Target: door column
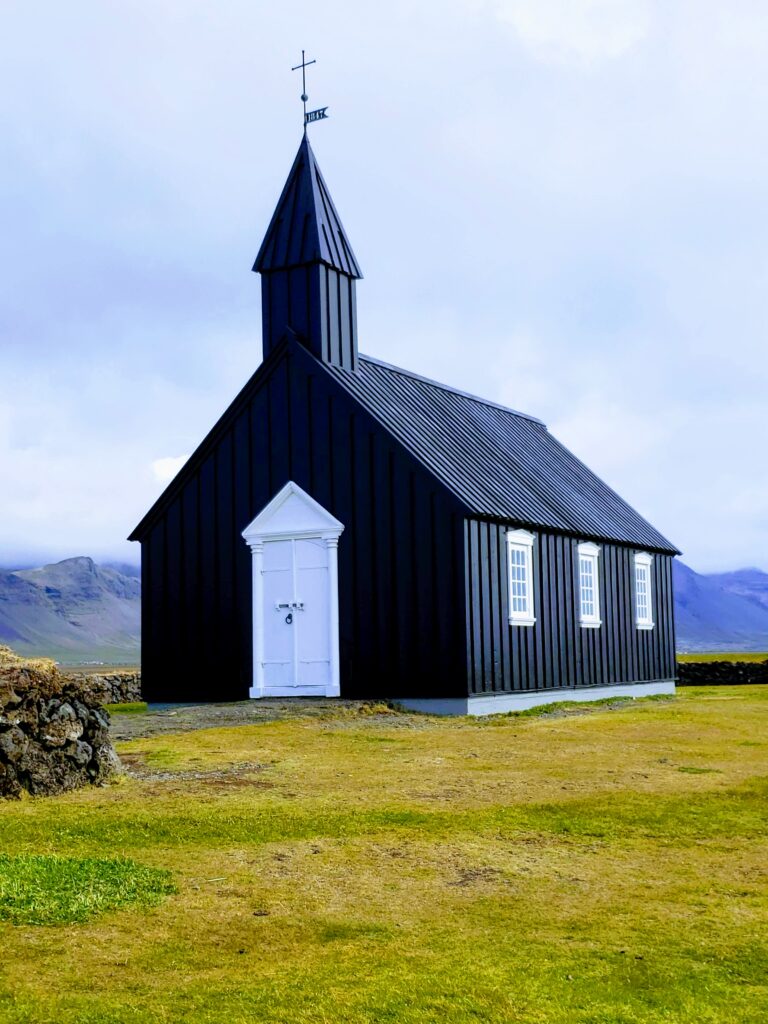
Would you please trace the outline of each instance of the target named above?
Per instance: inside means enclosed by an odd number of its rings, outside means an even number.
[[[339,618],[338,575],[338,545],[339,539],[338,534],[334,536],[326,536],[325,541],[327,552],[328,579],[330,592],[329,613],[329,680],[325,695],[331,697],[340,696]]]
[[[249,694],[251,698],[258,698],[263,695],[264,687],[264,610],[263,577],[262,573],[263,561],[263,542],[259,540],[253,540],[248,543],[252,553],[252,627],[253,649],[253,683]]]

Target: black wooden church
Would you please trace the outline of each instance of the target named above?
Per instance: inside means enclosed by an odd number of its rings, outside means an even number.
[[[155,701],[219,701],[276,695],[392,698],[426,710],[483,714],[554,700],[668,692],[674,689],[675,659],[671,562],[678,550],[556,440],[541,421],[359,353],[355,292],[361,272],[305,133],[254,266],[261,276],[264,361],[130,537],[142,543],[142,667],[145,698]]]

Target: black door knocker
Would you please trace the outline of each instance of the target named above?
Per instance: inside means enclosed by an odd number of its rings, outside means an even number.
[[[293,619],[293,615],[290,611],[286,616],[285,620],[286,624],[292,624]]]

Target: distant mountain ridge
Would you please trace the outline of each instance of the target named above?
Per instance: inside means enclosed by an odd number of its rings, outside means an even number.
[[[140,660],[140,576],[137,566],[118,564],[98,566],[92,558],[80,556],[39,568],[18,570],[0,570],[0,643],[8,644],[22,654],[50,656],[63,663],[94,661],[135,664]],[[674,563],[675,604],[678,651],[768,651],[768,573],[752,568],[717,574],[698,574],[677,559]]]
[[[140,582],[137,577],[108,566],[98,566],[91,558],[80,556],[39,568],[8,571],[0,569],[0,643],[6,643],[21,654],[50,656],[61,662],[100,661],[118,663],[138,663],[140,655]]]
[[[768,574],[757,569],[747,569],[726,573],[704,575],[695,572],[679,560],[674,560],[673,567],[677,645],[679,651],[768,651]]]

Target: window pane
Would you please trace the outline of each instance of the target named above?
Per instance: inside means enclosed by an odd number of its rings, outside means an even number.
[[[582,619],[598,619],[597,588],[597,557],[592,555],[582,555],[579,560],[580,609]]]
[[[532,615],[530,595],[530,548],[511,544],[509,548],[510,609],[512,615],[522,618],[526,618]]]
[[[650,596],[650,570],[649,566],[642,564],[636,564],[635,571],[636,595],[636,612],[638,622],[651,622]]]

